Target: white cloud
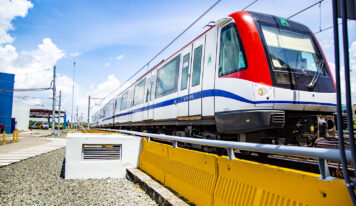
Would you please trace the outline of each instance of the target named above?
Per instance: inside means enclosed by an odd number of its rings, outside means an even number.
[[[16,48],[11,44],[14,39],[7,31],[14,29],[13,28],[11,21],[18,16],[23,17],[27,16],[28,9],[34,5],[30,2],[25,0],[16,0],[8,1],[0,0],[0,72],[3,72],[15,74],[15,88],[49,88],[53,77],[53,65],[55,65],[58,60],[64,57],[65,53],[55,45],[50,38],[44,38],[35,50],[25,51],[18,52]],[[25,99],[27,99],[29,104],[47,104],[46,107],[48,107],[49,102],[50,91],[46,91],[42,92],[27,92],[19,94],[15,94],[15,96],[21,96]],[[59,81],[59,88],[61,83]]]
[[[0,70],[3,72],[11,73],[15,74],[15,88],[22,88],[49,87],[53,74],[53,65],[60,59],[65,55],[49,38],[44,38],[41,44],[39,44],[37,49],[32,51],[23,51],[19,54],[16,50],[16,48],[9,44],[4,47],[0,47]]]
[[[117,92],[115,89],[119,88],[120,84],[121,84],[117,77],[116,77],[112,74],[110,75],[109,75],[105,81],[95,86],[91,86],[90,91],[90,95],[95,98],[105,98],[104,100],[98,101],[95,102],[95,106],[92,111],[92,114],[94,114],[98,108],[99,107],[107,102],[114,97]]]
[[[76,57],[80,55],[80,53],[78,52],[73,52],[75,53],[70,53],[70,57]]]
[[[111,64],[108,62],[104,64],[104,67],[109,67]]]
[[[35,50],[18,52],[16,48],[9,43],[14,40],[7,34],[7,30],[12,29],[11,20],[17,15],[13,15],[12,18],[5,17],[2,11],[4,3],[0,0],[0,72],[12,73],[15,74],[15,88],[34,88],[49,87],[53,78],[53,67],[59,59],[65,57],[65,53],[54,44],[50,38],[44,38]],[[70,120],[72,103],[72,92],[73,80],[69,77],[59,72],[60,68],[57,68],[56,84],[57,96],[61,90],[62,94],[61,109],[67,111],[68,118]],[[51,108],[51,100],[47,98],[52,96],[52,91],[47,91],[43,92],[31,92],[18,94],[15,96],[28,96],[27,101],[32,107],[37,105],[40,108]],[[88,101],[89,90],[75,82],[74,101],[74,114],[76,114],[76,107],[79,106],[79,117],[83,113],[84,119],[86,114]],[[109,75],[105,81],[93,87],[93,89],[91,93],[93,97],[105,97],[116,88],[118,88],[120,84],[119,80],[113,75]],[[20,9],[17,16],[20,15],[25,16],[28,12]],[[69,54],[69,56],[74,57],[80,55],[78,52]],[[117,57],[118,61],[123,58],[123,54]],[[21,1],[13,0],[14,4]],[[104,65],[106,66],[110,66],[110,62]],[[1,43],[6,43],[5,45],[1,45]],[[2,26],[4,25],[9,25],[6,27]]]
[[[0,3],[0,45],[8,43],[12,43],[14,39],[8,32],[10,30],[14,29],[11,23],[11,22],[16,16],[24,17],[27,15],[28,9],[33,7],[32,3],[26,0],[15,0],[9,1],[5,0],[1,0]]]
[[[120,55],[115,58],[118,60],[119,60],[123,59],[124,55]]]
[[[95,97],[104,97],[106,96],[115,89],[119,87],[120,86],[120,82],[117,77],[116,77],[112,74],[110,75],[109,75],[105,81],[97,85],[91,92],[91,94]]]

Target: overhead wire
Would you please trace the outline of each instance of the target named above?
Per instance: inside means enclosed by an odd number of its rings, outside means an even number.
[[[50,97],[41,97],[27,96],[12,96],[15,98],[30,99],[50,99]]]
[[[312,33],[317,34],[318,34],[333,28],[335,26],[330,26],[326,28],[322,29],[322,20],[321,15],[322,17],[321,13],[322,9],[321,11],[321,3],[325,0],[321,0],[317,2],[297,12],[287,18],[288,19],[292,18],[300,14],[301,13],[305,12],[306,10],[310,9],[315,6],[319,4],[319,31],[315,32]],[[337,24],[339,25],[342,23]]]
[[[0,92],[20,92],[35,91],[43,91],[50,90],[53,88],[24,88],[20,89],[0,89]]]
[[[319,31],[314,33],[314,34],[318,34],[328,30],[334,28],[334,26],[329,26],[329,27],[322,29]],[[339,25],[343,24],[341,23],[341,22],[337,24]]]
[[[243,12],[245,10],[257,2],[259,0],[256,0],[252,2],[242,9]]]
[[[223,0],[218,0],[211,6],[192,23],[177,36],[162,49],[153,57],[142,67],[132,75],[119,87],[114,90],[104,97],[105,98],[106,98],[115,92],[128,82],[140,72],[145,68],[149,66],[150,63],[154,60],[161,54],[170,46],[179,38],[188,30],[197,22],[204,16],[219,3]]]
[[[292,18],[300,14],[301,13],[302,13],[307,10],[319,4],[325,0],[321,0],[317,2],[299,11],[292,15],[287,18],[288,19]]]
[[[188,30],[195,24],[211,10],[219,3],[223,0],[218,0],[211,6],[202,14],[185,29],[177,36],[170,42],[161,50],[153,57],[143,66],[126,80],[123,84],[114,90],[104,97],[104,99],[111,95],[127,83],[140,72],[144,69],[144,68],[149,67],[150,63],[154,60],[161,54],[170,46],[179,38]],[[259,0],[255,0],[242,9],[243,10],[245,10],[257,2]]]

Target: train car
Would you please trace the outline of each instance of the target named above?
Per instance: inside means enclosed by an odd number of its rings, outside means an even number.
[[[305,144],[312,145],[318,137],[330,137],[335,135],[334,113],[336,106],[335,85],[325,57],[317,40],[310,29],[299,23],[275,16],[253,12],[239,11],[217,21],[207,30],[168,58],[161,62],[141,77],[133,84],[110,101],[93,116],[94,125],[101,127],[111,127],[195,137],[202,138],[282,144]]]

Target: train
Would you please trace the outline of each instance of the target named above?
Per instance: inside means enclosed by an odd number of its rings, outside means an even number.
[[[302,24],[277,16],[248,11],[238,11],[216,21],[200,35],[137,79],[134,83],[102,106],[92,117],[92,127],[116,128],[200,138],[260,143],[304,145],[313,146],[317,138],[331,138],[335,136],[335,123],[336,97],[335,84],[325,56],[317,39],[309,28]]]

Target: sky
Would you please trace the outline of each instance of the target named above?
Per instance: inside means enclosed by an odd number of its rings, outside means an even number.
[[[156,54],[214,3],[216,0],[174,0],[166,1],[160,0],[152,1],[134,0],[130,1],[116,0],[105,0],[101,1],[89,0],[0,0],[0,72],[15,73],[15,88],[42,88],[50,86],[53,74],[52,69],[56,65],[57,92],[62,90],[62,108],[71,116],[73,71],[75,72],[74,114],[78,105],[79,115],[86,121],[88,105],[88,94],[95,98],[108,97],[102,102],[98,100],[92,100],[92,115],[100,104],[110,100],[109,94],[114,95],[118,92],[117,88],[121,85],[134,73],[143,66]],[[159,62],[203,32],[210,21],[215,21],[241,9],[253,1],[251,0],[223,0],[152,63],[150,67]],[[259,0],[246,10],[276,15],[286,18],[312,4],[318,1],[306,0]],[[324,0],[319,8],[319,4],[291,19],[304,24],[315,32],[332,25],[331,0]],[[51,109],[51,91],[39,92],[15,93],[15,99],[24,100],[36,108],[44,108]],[[352,82],[352,88],[356,90],[356,21],[349,21],[349,40]],[[316,35],[328,60],[330,67],[334,69],[334,56],[332,28]],[[356,91],[353,92],[353,99],[356,100]]]

